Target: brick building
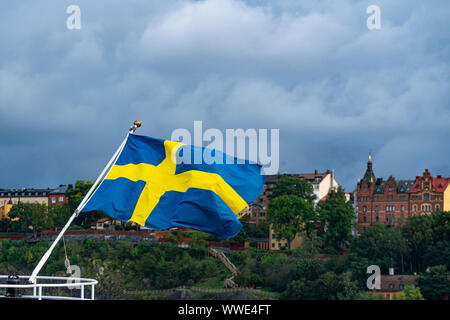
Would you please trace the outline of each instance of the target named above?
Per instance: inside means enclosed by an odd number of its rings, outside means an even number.
[[[50,191],[48,198],[48,204],[58,204],[58,203],[62,204],[66,204],[68,199],[66,195],[66,191],[73,188],[72,184],[66,185],[62,185],[62,184],[58,186],[60,187],[54,189]]]
[[[372,166],[372,160],[370,155],[366,171],[362,179],[358,181],[356,193],[358,229],[358,234],[367,229],[372,223],[383,223],[391,227],[396,227],[404,222],[411,215],[417,213],[430,213],[435,210],[450,210],[450,178],[444,178],[438,175],[436,178],[431,176],[430,172],[426,169],[422,176],[417,176],[415,180],[398,180],[390,176],[386,181],[381,178],[376,178]]]
[[[57,188],[51,189],[50,188],[44,189],[27,188],[17,189],[0,189],[0,219],[8,216],[9,211],[14,204],[23,203],[35,203],[49,205],[47,204],[63,203],[67,203],[67,198],[65,195],[65,191],[69,188],[71,188],[71,185],[67,186],[65,185],[61,185]]]

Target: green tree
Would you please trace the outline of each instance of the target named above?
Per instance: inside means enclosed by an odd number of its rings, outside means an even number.
[[[382,224],[378,223],[370,227],[357,238],[352,243],[349,249],[349,262],[366,261],[365,269],[366,267],[373,264],[380,266],[382,273],[387,274],[388,269],[391,265],[398,270],[404,270],[402,263],[405,256],[408,256],[409,250],[407,243],[400,232],[389,228]]]
[[[433,243],[444,242],[450,242],[450,211],[435,211],[430,215],[431,223],[433,231],[432,235],[433,239]]]
[[[69,208],[68,205],[59,203],[57,204],[50,204],[48,207],[48,211],[49,213],[52,217],[54,222],[54,226],[57,227],[61,228],[62,227],[66,224],[72,213]]]
[[[450,287],[449,272],[447,272],[447,267],[444,265],[440,265],[438,266],[434,266],[429,268],[429,270],[419,275],[417,281],[418,285],[421,289],[421,292],[424,298],[428,300],[442,300],[445,296],[450,294]]]
[[[312,185],[302,178],[296,177],[292,177],[284,176],[279,180],[274,188],[273,187],[272,193],[269,197],[272,199],[285,195],[291,195],[299,197],[311,203],[316,199],[313,189]]]
[[[367,291],[360,291],[352,298],[355,300],[385,300],[384,296],[381,294],[371,292]]]
[[[78,180],[75,184],[74,188],[66,190],[66,195],[68,198],[68,206],[72,214],[75,211],[93,184],[91,181]],[[103,213],[96,211],[91,212],[79,214],[77,218],[74,221],[74,223],[88,229],[93,222],[101,218],[106,217]]]
[[[331,271],[324,273],[314,280],[307,279],[293,280],[288,286],[281,296],[282,299],[297,300],[332,300],[343,299],[347,300],[353,298],[357,292],[357,286],[356,281],[351,281],[351,276],[347,273],[340,275],[338,275]]]
[[[71,212],[74,212],[85,196],[93,184],[91,181],[77,180],[73,189],[67,189],[66,194],[68,198],[68,205]]]
[[[51,215],[49,215],[47,205],[43,204],[35,203],[20,203],[12,206],[8,216],[12,219],[19,218],[19,222],[12,222],[15,223],[20,223],[22,231],[26,232],[29,228],[33,230],[33,237],[36,238],[37,236],[37,232],[44,229],[48,229],[53,228],[53,220]]]
[[[420,288],[418,287],[414,288],[413,286],[405,286],[404,289],[395,295],[394,294],[394,299],[397,300],[425,300],[421,293]]]
[[[338,191],[331,191],[328,195],[326,201],[318,203],[318,216],[325,232],[322,236],[325,245],[333,248],[338,251],[344,248],[353,238],[351,232],[352,221],[354,217],[354,211],[352,203],[346,200],[343,190],[339,187]]]
[[[310,202],[304,199],[294,195],[283,195],[271,200],[267,215],[268,219],[273,225],[274,234],[277,239],[286,239],[289,249],[292,240],[294,239],[296,235],[304,232],[311,240],[314,229],[314,223],[317,219],[316,212],[313,204]]]
[[[0,220],[0,232],[7,232],[11,227],[11,220],[5,217]]]
[[[407,219],[405,224],[401,227],[401,232],[403,236],[406,240],[411,250],[412,263],[416,266],[418,270],[423,270],[425,262],[423,260],[423,256],[431,247],[433,243],[433,235],[432,220],[431,216],[425,215],[413,215]]]

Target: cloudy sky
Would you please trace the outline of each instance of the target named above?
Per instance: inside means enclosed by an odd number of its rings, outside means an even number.
[[[203,120],[203,129],[212,128],[280,128],[280,172],[305,172],[334,169],[338,181],[349,191],[353,190],[356,180],[363,176],[369,151],[373,157],[376,177],[413,178],[427,168],[434,174],[450,176],[450,125],[449,80],[450,42],[449,1],[369,0],[314,1],[310,0],[210,0],[206,1],[92,0],[15,1],[7,0],[0,5],[0,188],[33,187],[51,187],[74,182],[79,179],[95,179],[135,119],[143,121],[139,134],[168,139],[175,128],[193,129],[193,120]],[[68,30],[66,8],[73,3],[81,8],[81,30]],[[368,30],[366,8],[374,3],[381,8],[381,30]]]

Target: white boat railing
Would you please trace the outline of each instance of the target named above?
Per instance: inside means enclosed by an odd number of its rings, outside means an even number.
[[[14,284],[0,283],[0,289],[33,289],[33,295],[24,295],[14,296],[14,298],[36,299],[39,300],[45,299],[62,300],[95,300],[95,287],[98,283],[98,281],[94,279],[67,277],[45,276],[36,276],[36,283]],[[77,288],[80,292],[80,297],[58,296],[44,296],[42,293],[44,288],[66,288],[74,290]],[[90,298],[85,298],[85,286],[91,286],[90,294]],[[26,280],[30,278],[30,276],[22,275],[18,275],[19,280]],[[46,283],[40,281],[50,281],[48,280],[59,281],[64,281],[64,283]],[[2,283],[1,279],[8,279],[9,276],[5,275],[0,275],[0,280]],[[7,296],[0,296],[0,298],[7,298]]]

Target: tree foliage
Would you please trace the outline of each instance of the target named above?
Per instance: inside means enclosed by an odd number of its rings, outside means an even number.
[[[303,178],[283,176],[277,183],[275,187],[273,188],[272,193],[269,197],[272,199],[285,195],[292,195],[303,199],[312,204],[316,197],[313,191],[313,188],[311,184]]]
[[[394,296],[396,300],[425,300],[421,293],[420,288],[418,287],[414,288],[413,286],[405,286],[404,289],[395,295]]]
[[[431,267],[425,272],[419,275],[417,282],[425,299],[430,300],[441,300],[445,298],[445,296],[450,294],[450,274],[447,270],[447,267],[444,265],[440,265]]]
[[[272,200],[267,214],[269,221],[273,223],[273,228],[276,239],[285,239],[290,247],[290,242],[294,239],[296,235],[305,232],[310,237],[314,230],[314,223],[316,220],[316,212],[312,203],[304,199],[294,195],[282,195]]]
[[[53,217],[49,213],[47,205],[43,204],[35,203],[19,203],[12,206],[8,214],[10,218],[14,220],[17,218],[19,220],[11,222],[12,228],[22,232],[25,232],[31,229],[35,238],[37,236],[37,232],[44,229],[48,229],[53,227]]]
[[[325,245],[333,248],[338,251],[343,249],[352,239],[351,229],[354,216],[354,212],[352,203],[346,200],[343,190],[340,188],[336,191],[331,190],[325,202],[319,202],[318,207],[318,214],[319,220],[323,226],[324,230],[322,237]]]

